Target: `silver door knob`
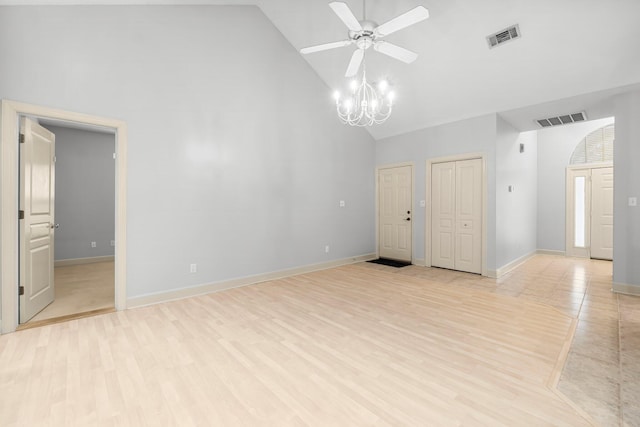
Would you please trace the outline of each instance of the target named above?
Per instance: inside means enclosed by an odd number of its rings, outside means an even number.
[[[54,228],[56,229],[59,228],[59,224],[55,224],[51,223],[50,226],[51,229],[55,229]]]

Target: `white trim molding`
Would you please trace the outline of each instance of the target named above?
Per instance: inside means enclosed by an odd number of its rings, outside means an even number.
[[[372,260],[378,257],[373,253],[321,263],[255,275],[213,283],[143,295],[141,296],[129,298],[127,301],[127,308],[133,308],[156,304],[201,295],[222,291],[234,288],[246,286],[312,272]]]
[[[496,276],[490,275],[488,276],[494,278],[499,278],[510,272],[531,258],[537,254],[537,250],[532,252],[524,255],[508,263],[494,271],[492,269],[489,274],[493,273]]]
[[[91,126],[109,129],[115,132],[116,160],[115,205],[115,306],[118,311],[126,308],[126,191],[127,169],[127,130],[126,123],[122,121],[2,99],[0,103],[0,199],[2,203],[0,211],[0,284],[2,327],[0,333],[7,333],[15,331],[18,325],[18,213],[18,153],[19,117],[26,116],[63,121],[71,124]]]
[[[566,255],[564,251],[557,250],[537,249],[536,252],[537,254],[544,255],[564,256],[566,256]]]
[[[612,285],[613,292],[628,295],[636,296],[640,296],[640,285],[635,285],[619,283],[614,282]]]
[[[115,257],[111,255],[112,256],[102,256],[82,258],[78,258],[57,260],[53,263],[55,267],[61,267],[77,265],[90,264],[94,263],[114,261]]]

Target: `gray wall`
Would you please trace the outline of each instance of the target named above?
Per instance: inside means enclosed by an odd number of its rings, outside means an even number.
[[[331,92],[299,54],[256,7],[250,6],[75,6],[37,7],[0,7],[0,97],[125,120],[128,127],[127,297],[133,297],[349,257],[374,252],[374,142],[365,130],[341,125],[331,107]],[[189,263],[198,263],[198,273],[189,274]],[[339,200],[346,200],[346,208],[339,208]],[[325,245],[330,245],[330,253],[325,255]]]
[[[640,90],[614,97],[616,125],[615,123],[614,167],[614,250],[613,281],[620,284],[637,286],[640,293],[640,206],[628,207],[628,197],[635,197],[640,198],[640,168],[637,164],[640,160]]]
[[[577,144],[591,132],[613,122],[613,118],[604,119],[538,130],[538,177],[537,248],[543,250],[565,252],[565,216],[566,168],[569,164],[571,155]],[[617,142],[613,152],[617,152]],[[616,159],[616,168],[619,166]],[[619,182],[616,181],[616,189]]]
[[[537,171],[537,131],[520,133],[499,116],[497,122],[496,157],[496,263],[497,269],[511,262],[536,251]],[[520,143],[524,144],[524,152],[520,152]],[[509,186],[513,188],[509,193]]]
[[[55,222],[60,225],[55,234],[55,259],[60,260],[114,255],[114,249],[110,242],[114,240],[115,202],[115,161],[113,157],[115,150],[115,135],[55,126],[45,126],[56,135]],[[96,248],[91,247],[90,242],[96,242]]]
[[[435,158],[468,153],[484,153],[487,161],[488,190],[487,225],[487,268],[494,271],[496,267],[496,248],[495,173],[496,119],[496,114],[483,116],[421,130],[381,140],[376,143],[376,164],[380,166],[403,162],[414,162],[414,174],[413,243],[414,259],[424,260],[425,254],[425,208],[420,208],[418,203],[426,197],[425,179],[426,161]]]

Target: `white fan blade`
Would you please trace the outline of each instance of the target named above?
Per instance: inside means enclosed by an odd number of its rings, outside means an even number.
[[[418,55],[414,52],[408,50],[394,44],[388,42],[382,41],[377,41],[374,45],[374,49],[379,52],[406,63],[414,62]]]
[[[364,49],[357,49],[352,56],[345,75],[346,77],[350,77],[356,75],[359,69],[361,63],[364,57]]]
[[[308,47],[303,48],[299,51],[303,54],[313,53],[316,52],[332,49],[347,46],[349,45],[354,41],[350,40],[346,40],[342,41],[339,41]]]
[[[336,14],[344,23],[350,31],[362,31],[362,27],[359,22],[350,9],[346,3],[334,1],[328,4]]]
[[[428,18],[429,14],[428,10],[423,6],[419,6],[378,26],[375,30],[376,34],[380,36],[385,36],[419,22]]]

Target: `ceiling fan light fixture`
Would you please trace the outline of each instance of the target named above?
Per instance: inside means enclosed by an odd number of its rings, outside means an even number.
[[[418,54],[411,51],[381,39],[386,36],[429,18],[429,11],[422,6],[418,6],[380,25],[375,22],[366,19],[365,0],[363,0],[363,17],[361,21],[357,19],[347,4],[339,1],[330,1],[329,6],[349,30],[347,40],[332,42],[301,49],[301,53],[306,54],[342,47],[355,44],[357,48],[352,55],[346,71],[345,76],[350,77],[358,75],[358,71],[362,68],[362,80],[352,80],[350,84],[350,96],[342,98],[339,92],[333,93],[339,118],[344,123],[354,126],[369,126],[382,123],[390,116],[395,96],[394,92],[387,92],[390,84],[384,80],[371,84],[367,82],[364,59],[365,53],[369,48],[388,56],[408,64],[416,60]]]

